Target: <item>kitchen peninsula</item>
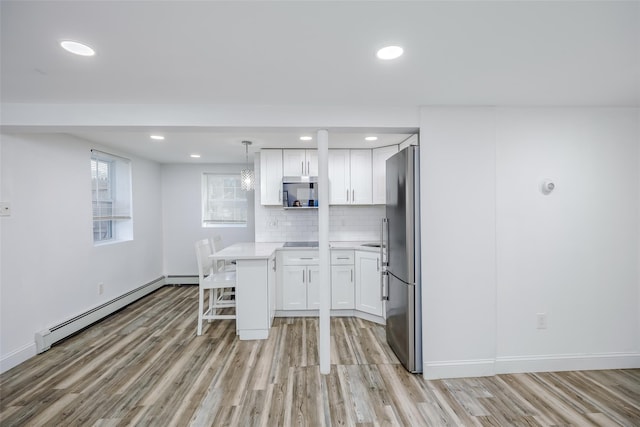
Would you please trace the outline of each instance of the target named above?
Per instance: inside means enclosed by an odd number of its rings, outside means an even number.
[[[238,334],[241,340],[266,339],[275,314],[276,305],[275,300],[276,272],[276,250],[282,247],[282,243],[236,243],[210,256],[215,260],[236,261],[236,323]]]
[[[293,246],[282,243],[236,243],[210,256],[213,260],[236,261],[236,321],[239,338],[243,340],[267,339],[273,319],[276,315],[297,316],[317,316],[319,284],[317,277],[314,273],[317,269],[317,245]],[[354,315],[380,323],[384,322],[382,306],[379,296],[379,250],[374,243],[360,242],[331,242],[332,273],[331,277],[332,315]],[[311,265],[315,262],[315,270]]]

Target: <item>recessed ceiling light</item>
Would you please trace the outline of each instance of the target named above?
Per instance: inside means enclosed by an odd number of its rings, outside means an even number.
[[[150,138],[154,140],[163,140],[166,138],[162,135],[157,134],[154,134],[150,135]]]
[[[96,52],[92,48],[84,44],[78,42],[66,40],[60,43],[61,47],[68,51],[77,55],[84,56],[94,56]]]
[[[369,141],[375,141],[379,138],[375,136],[368,136],[364,138],[366,139],[364,140]]]
[[[190,154],[190,157],[193,158],[199,158],[202,156],[199,154]]]
[[[403,54],[403,48],[398,46],[387,46],[377,51],[377,57],[384,60],[389,60],[397,58]]]
[[[304,141],[308,141],[312,140],[312,137],[310,136],[302,136],[301,135],[300,140]]]

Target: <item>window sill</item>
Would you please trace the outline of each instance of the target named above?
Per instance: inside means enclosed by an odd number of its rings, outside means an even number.
[[[129,242],[134,240],[132,239],[121,239],[117,240],[112,240],[106,241],[94,242],[93,245],[95,247],[106,246]]]
[[[248,224],[202,224],[202,228],[246,228]]]

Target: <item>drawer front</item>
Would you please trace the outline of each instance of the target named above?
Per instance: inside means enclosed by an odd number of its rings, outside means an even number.
[[[318,251],[311,251],[282,251],[282,261],[283,265],[317,265],[319,262],[319,255]]]
[[[354,254],[354,250],[331,250],[331,265],[353,265],[355,260]]]

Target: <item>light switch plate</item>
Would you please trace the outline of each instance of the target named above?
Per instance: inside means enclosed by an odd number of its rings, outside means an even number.
[[[11,210],[10,203],[8,202],[0,202],[0,216],[7,217],[11,215]]]

